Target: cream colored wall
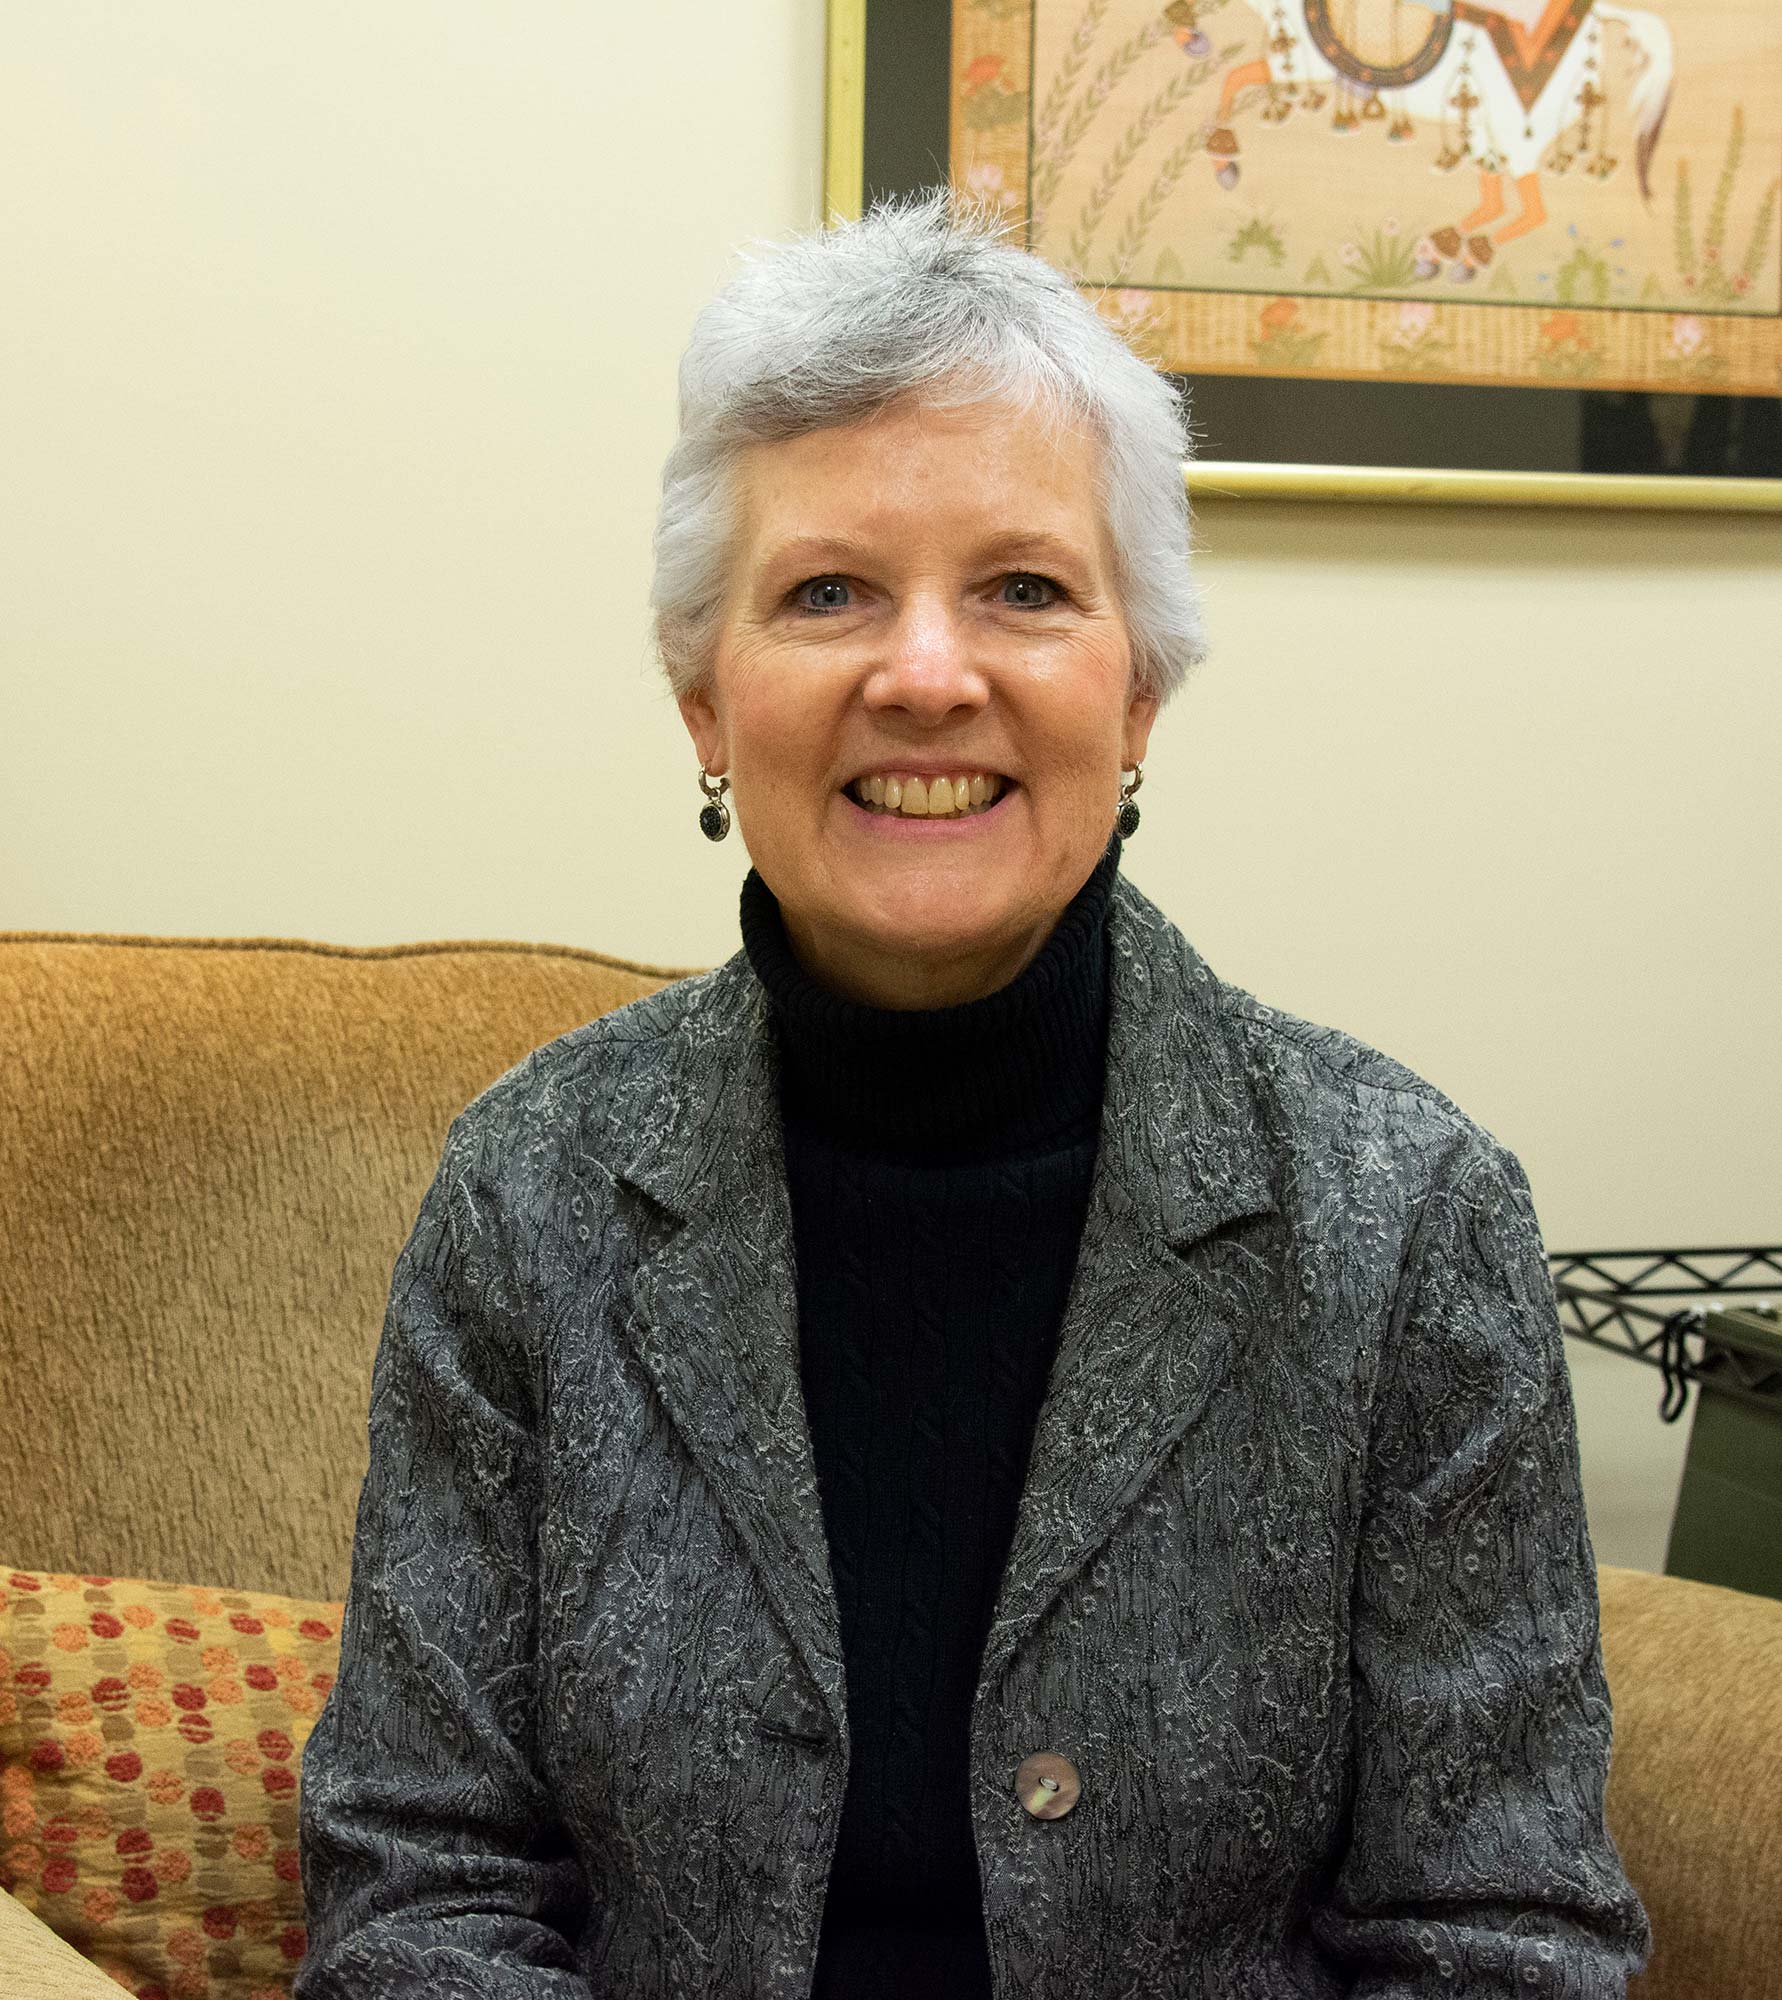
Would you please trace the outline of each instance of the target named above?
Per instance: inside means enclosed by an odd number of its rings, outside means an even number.
[[[643,602],[655,479],[673,427],[673,364],[692,314],[742,240],[811,225],[820,203],[821,0],[688,1],[672,14],[572,3],[178,1],[8,8],[0,80],[0,379],[8,466],[0,490],[0,926],[388,941],[456,935],[557,939],[669,964],[705,963],[732,950],[743,853],[699,838],[691,752],[648,660]],[[1778,527],[1757,519],[1219,504],[1198,515],[1214,655],[1156,735],[1129,870],[1226,975],[1284,1008],[1346,1027],[1423,1071],[1522,1155],[1553,1248],[1782,1240],[1775,750],[1782,728]],[[1683,1439],[1656,1422],[1657,1375],[1572,1347],[1593,1530],[1602,1558],[1659,1566]]]
[[[1181,923],[1221,973],[1291,1011],[1347,1028],[1433,1080],[1522,1157],[1550,1250],[1782,1244],[1782,1051],[1774,1024],[1782,984],[1775,745],[1782,739],[1782,535],[1775,518],[1223,503],[1200,512],[1215,654],[1155,742],[1131,872]],[[1568,1341],[1592,1531],[1599,1559],[1661,1569],[1688,1427],[1661,1425],[1657,1371]]]

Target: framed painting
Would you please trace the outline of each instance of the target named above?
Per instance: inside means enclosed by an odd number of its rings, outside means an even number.
[[[998,208],[1021,241],[1065,271],[1150,360],[1186,381],[1198,449],[1190,484],[1213,493],[1782,510],[1782,8],[1767,0],[1032,0],[830,0],[825,198],[838,219],[879,198],[947,182]]]

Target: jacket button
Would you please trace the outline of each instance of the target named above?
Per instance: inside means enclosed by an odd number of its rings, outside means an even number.
[[[1021,1763],[1015,1775],[1015,1789],[1022,1805],[1031,1816],[1040,1819],[1057,1819],[1071,1811],[1080,1796],[1081,1787],[1078,1773],[1071,1761],[1055,1752],[1044,1751],[1031,1754]]]

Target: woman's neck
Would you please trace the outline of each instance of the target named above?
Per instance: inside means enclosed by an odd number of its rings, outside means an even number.
[[[937,1008],[884,1008],[850,998],[814,976],[798,955],[776,898],[753,869],[742,886],[741,917],[745,950],[773,1005],[784,1112],[856,1150],[941,1164],[1006,1156],[1079,1138],[1098,1124],[1104,1072],[1108,992],[1106,915],[1120,856],[1116,837],[1032,958],[1008,983],[978,1000]]]

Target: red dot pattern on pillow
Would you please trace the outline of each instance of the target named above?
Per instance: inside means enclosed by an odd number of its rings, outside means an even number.
[[[305,1946],[296,1820],[302,1746],[336,1677],[341,1604],[99,1576],[0,1569],[0,1885],[138,2000],[286,2000]]]

